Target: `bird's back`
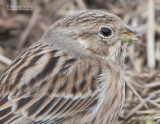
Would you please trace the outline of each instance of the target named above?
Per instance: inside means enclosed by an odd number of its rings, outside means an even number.
[[[53,46],[48,47],[45,43],[37,42],[25,51],[20,55],[15,60],[0,79],[0,91],[1,95],[0,104],[0,123],[32,123],[30,122],[39,123],[49,123],[47,122],[59,123],[68,120],[74,120],[78,119],[82,116],[87,112],[91,110],[98,102],[99,92],[101,82],[98,80],[98,76],[102,73],[102,68],[100,63],[93,61],[85,60],[80,60]]]

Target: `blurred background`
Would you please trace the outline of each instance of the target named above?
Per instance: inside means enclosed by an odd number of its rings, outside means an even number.
[[[6,70],[8,66],[17,55],[32,44],[40,39],[42,35],[49,26],[53,24],[56,20],[62,17],[75,12],[76,11],[91,9],[104,9],[119,16],[125,23],[133,27],[142,34],[142,38],[140,41],[130,44],[127,48],[128,54],[126,60],[126,100],[121,113],[118,124],[160,124],[160,0],[34,0],[0,0],[0,77],[5,70]]]

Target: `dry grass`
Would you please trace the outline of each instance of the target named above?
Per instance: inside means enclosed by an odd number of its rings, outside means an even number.
[[[41,0],[33,2],[30,0],[25,1],[15,0],[1,0],[0,3],[0,75],[1,75],[13,59],[22,51],[33,43],[39,40],[45,30],[59,18],[78,10],[97,9],[105,9],[119,16],[126,23],[137,29],[143,36],[142,40],[138,42],[128,45],[128,56],[126,60],[126,101],[125,103],[119,119],[119,123],[124,124],[160,124],[160,58],[160,15],[159,17],[160,9],[160,1],[158,0],[103,0]],[[17,1],[18,5],[18,10],[16,11],[11,10]]]

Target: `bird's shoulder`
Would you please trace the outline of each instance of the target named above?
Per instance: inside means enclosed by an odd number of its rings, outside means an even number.
[[[2,92],[1,93],[9,91],[10,92],[15,92],[14,96],[19,95],[17,94],[22,95],[26,92],[30,92],[35,90],[48,89],[47,93],[48,92],[50,95],[52,87],[60,90],[56,92],[62,92],[66,84],[72,84],[67,82],[73,82],[72,86],[76,81],[80,89],[85,89],[83,88],[89,86],[90,84],[90,89],[94,89],[94,84],[92,84],[102,72],[102,68],[100,64],[94,60],[90,60],[80,59],[67,53],[67,52],[60,48],[56,47],[53,45],[48,45],[48,43],[38,42],[37,42],[20,54],[12,63],[5,72],[0,79],[1,90]],[[73,85],[72,92],[71,94],[75,92],[74,86]],[[88,85],[86,86],[85,85],[88,83]]]

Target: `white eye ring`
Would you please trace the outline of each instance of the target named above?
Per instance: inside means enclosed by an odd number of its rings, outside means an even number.
[[[104,38],[111,38],[113,34],[113,30],[107,27],[101,27],[99,31],[99,35]]]

